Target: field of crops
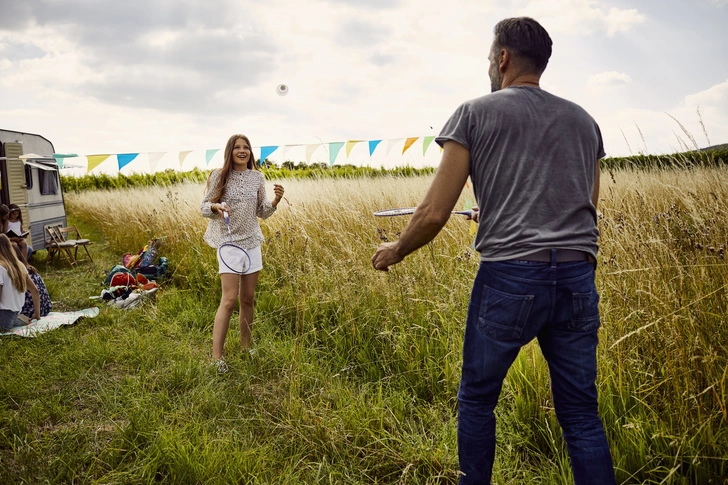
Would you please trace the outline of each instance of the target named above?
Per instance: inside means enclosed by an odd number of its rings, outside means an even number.
[[[386,274],[374,271],[369,260],[380,241],[397,239],[408,217],[374,219],[374,210],[417,205],[431,181],[431,175],[389,177],[282,179],[287,193],[276,214],[261,224],[267,239],[256,301],[253,353],[241,352],[234,324],[225,346],[231,371],[219,376],[210,364],[212,319],[221,293],[215,254],[201,239],[207,221],[198,214],[204,183],[194,182],[66,193],[67,211],[96,242],[92,249],[97,264],[70,269],[36,260],[59,309],[90,307],[89,296],[100,294],[104,274],[124,253],[135,252],[153,237],[167,236],[160,254],[169,258],[172,275],[153,304],[127,311],[103,307],[99,317],[29,340],[3,338],[0,345],[0,483],[457,483],[456,402],[463,328],[470,286],[478,265],[467,221],[454,216],[435,240]],[[717,166],[644,171],[604,169],[600,205],[601,250],[597,279],[603,319],[598,353],[600,404],[620,484],[728,483],[728,268],[724,257],[728,234],[728,170]],[[498,446],[494,482],[571,484],[568,459],[550,399],[547,368],[536,344],[525,347],[509,373],[498,409]],[[459,203],[461,207],[473,194],[466,188]]]

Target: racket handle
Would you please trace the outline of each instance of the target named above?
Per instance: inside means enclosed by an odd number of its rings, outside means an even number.
[[[226,210],[227,206],[226,202],[222,202],[221,204],[223,207],[223,214],[226,225],[229,225],[229,212]]]

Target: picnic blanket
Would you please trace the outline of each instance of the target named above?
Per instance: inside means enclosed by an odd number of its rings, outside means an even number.
[[[66,312],[51,312],[46,316],[25,326],[11,328],[8,332],[0,333],[0,336],[13,335],[24,337],[34,337],[38,335],[57,328],[63,325],[69,325],[75,323],[79,318],[84,317],[91,318],[96,317],[99,313],[99,307],[92,307],[76,311]]]

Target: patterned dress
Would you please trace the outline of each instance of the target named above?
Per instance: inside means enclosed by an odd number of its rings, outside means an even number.
[[[42,318],[48,315],[52,309],[52,303],[47,289],[42,278],[38,272],[29,274],[38,289],[40,296],[40,314]],[[34,307],[31,292],[26,290],[25,297],[25,302],[20,313],[32,319],[34,312]]]

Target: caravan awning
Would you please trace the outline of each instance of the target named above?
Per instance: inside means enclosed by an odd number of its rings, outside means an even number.
[[[53,166],[50,166],[39,163],[33,162],[27,160],[23,160],[24,165],[29,165],[36,168],[49,171],[55,171],[57,167]]]

